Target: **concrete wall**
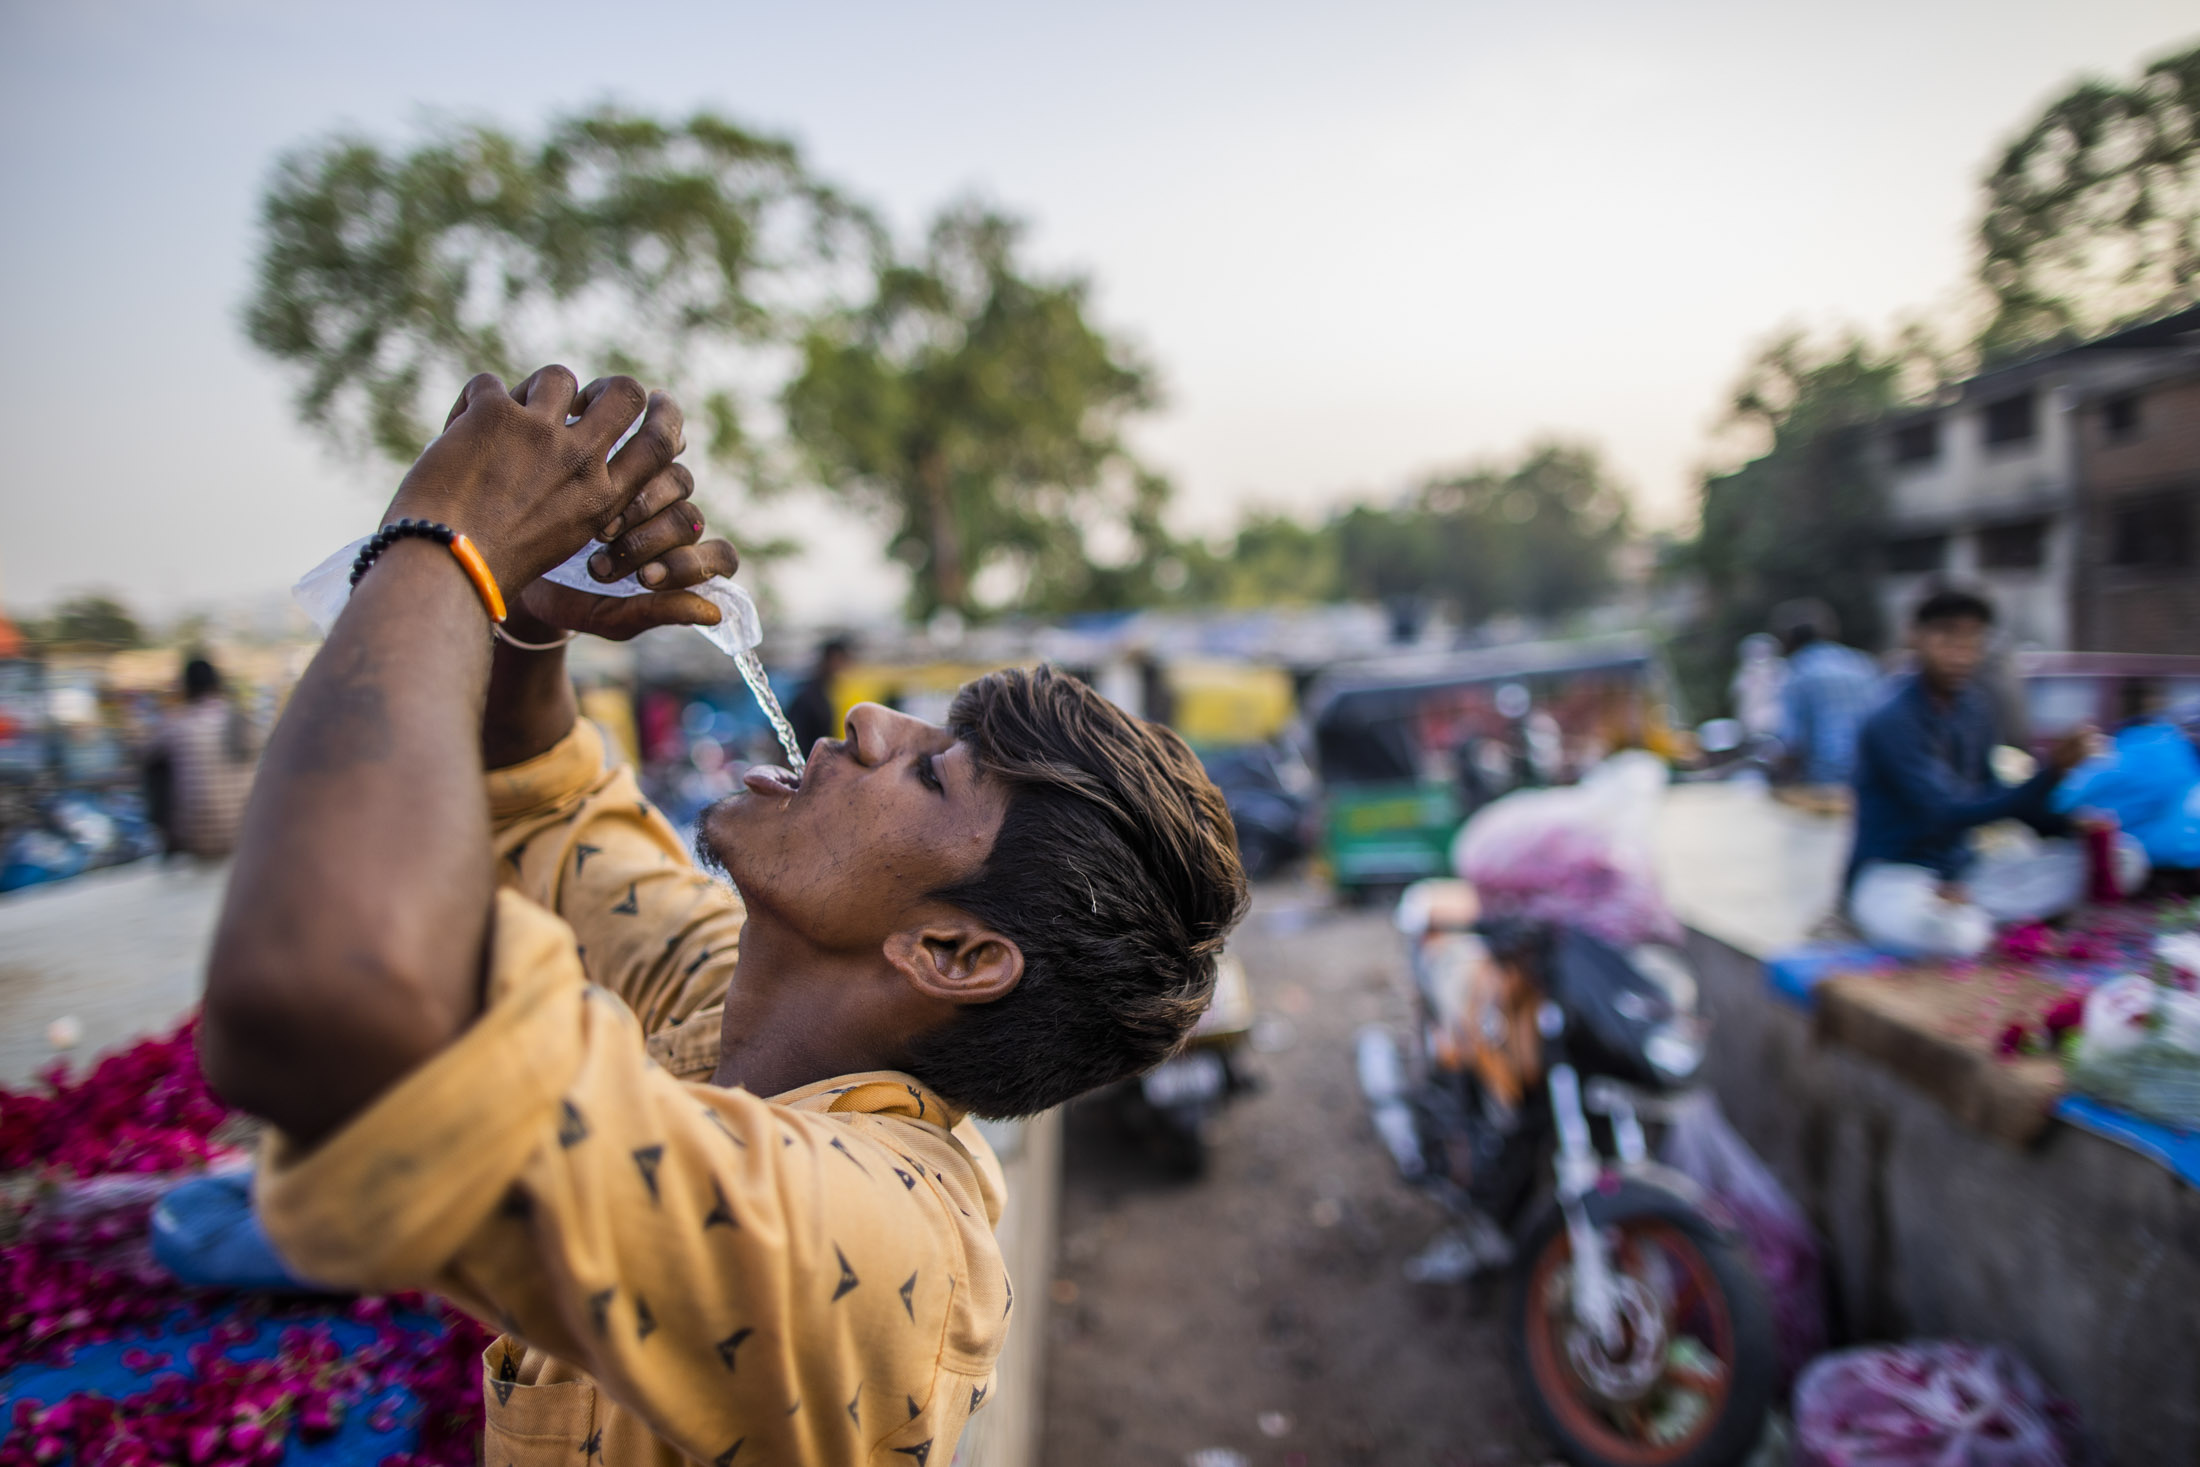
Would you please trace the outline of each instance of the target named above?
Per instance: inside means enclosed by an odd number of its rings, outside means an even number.
[[[2034,1147],[2019,1150],[1966,1129],[1941,1108],[1862,1055],[1814,1040],[1811,1016],[1772,996],[1758,961],[1716,939],[1692,932],[1689,944],[1717,1030],[1708,1075],[1733,1123],[1809,1212],[1827,1246],[1831,1320],[1837,1344],[1916,1337],[1959,1337],[2011,1348],[2074,1404],[2113,1465],[2200,1464],[2200,1194],[2167,1170],[2112,1143],[2058,1124]]]
[[[1931,460],[1910,464],[1886,463],[1887,533],[1891,539],[1939,532],[1949,537],[1945,561],[1937,571],[1908,575],[1889,574],[1881,581],[1882,610],[1889,628],[1906,628],[1910,611],[1928,580],[1952,579],[1984,587],[1996,601],[2005,635],[2016,645],[2060,650],[2070,646],[2070,587],[2078,541],[2073,514],[2078,423],[2071,386],[2058,376],[2033,382],[2034,435],[2028,440],[2006,446],[1985,443],[1985,407],[2022,389],[1984,393],[1939,411],[1939,453]],[[2036,517],[2049,520],[2042,565],[2031,569],[1986,571],[1978,563],[1978,528]]]
[[[1940,411],[1939,452],[1934,459],[1915,464],[1891,467],[1887,510],[1891,526],[1898,528],[1911,523],[1938,524],[1982,514],[2010,513],[2067,499],[2071,486],[2071,423],[2062,386],[2053,380],[2034,383],[2034,436],[2028,440],[2003,446],[1985,443],[1984,406],[2023,389],[1962,402]]]

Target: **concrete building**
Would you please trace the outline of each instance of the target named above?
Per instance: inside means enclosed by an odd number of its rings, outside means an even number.
[[[1945,579],[1982,586],[1993,596],[2013,645],[2047,650],[2198,651],[2195,535],[2200,533],[2200,307],[1970,378],[1946,401],[1892,415],[1882,423],[1874,446],[1886,491],[1886,535],[1881,593],[1888,626],[1899,628],[1927,583]]]

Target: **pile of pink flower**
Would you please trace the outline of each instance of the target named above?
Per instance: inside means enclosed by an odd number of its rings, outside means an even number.
[[[103,1173],[184,1171],[203,1167],[219,1150],[212,1136],[232,1116],[208,1090],[195,1059],[195,1017],[171,1033],[107,1055],[84,1077],[71,1082],[65,1061],[57,1061],[39,1076],[44,1090],[0,1091],[0,1174],[28,1169],[86,1177]]]
[[[187,1290],[153,1263],[145,1243],[147,1214],[168,1180],[231,1154],[216,1137],[236,1118],[209,1092],[196,1063],[194,1022],[106,1057],[78,1080],[57,1062],[31,1091],[0,1090],[0,1271],[0,1374],[25,1365],[68,1366],[85,1347],[197,1327],[221,1313],[208,1341],[191,1346],[181,1367],[169,1352],[134,1347],[121,1355],[122,1368],[146,1379],[144,1388],[119,1397],[79,1390],[53,1402],[15,1398],[0,1425],[0,1467],[71,1463],[84,1467],[259,1464],[279,1461],[293,1438],[311,1440],[337,1431],[348,1412],[378,1400],[368,1424],[385,1432],[409,1417],[419,1433],[416,1450],[386,1460],[383,1467],[436,1467],[475,1461],[480,1432],[480,1355],[490,1336],[467,1317],[418,1298],[280,1301]],[[340,1310],[375,1332],[365,1346],[340,1348],[325,1321]],[[272,1358],[233,1359],[228,1351],[285,1322]]]

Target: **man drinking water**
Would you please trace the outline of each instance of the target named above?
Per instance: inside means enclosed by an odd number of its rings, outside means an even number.
[[[404,481],[355,572],[356,591],[269,739],[209,969],[201,1058],[217,1091],[272,1123],[256,1203],[292,1270],[331,1287],[436,1290],[505,1331],[485,1354],[486,1462],[946,1463],[966,1418],[985,1401],[1015,1300],[990,1229],[1001,1205],[999,1169],[965,1114],[1024,1116],[1152,1066],[1176,1047],[1210,999],[1216,957],[1247,896],[1223,801],[1183,742],[1052,671],[994,673],[962,690],[945,728],[859,705],[842,740],[818,742],[803,776],[763,770],[702,819],[697,850],[732,886],[701,873],[573,705],[559,634],[715,621],[716,610],[687,589],[735,565],[689,505],[677,406],[652,394],[640,433],[605,460],[646,402],[638,385],[544,369],[514,389],[477,377]],[[639,569],[649,594],[617,602],[538,580],[593,537],[606,541],[590,569],[607,583]]]

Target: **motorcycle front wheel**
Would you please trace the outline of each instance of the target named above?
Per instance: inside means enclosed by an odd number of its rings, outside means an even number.
[[[1517,1258],[1509,1319],[1515,1365],[1531,1415],[1574,1467],[1734,1467],[1759,1438],[1774,1388],[1775,1348],[1768,1303],[1738,1240],[1673,1191],[1632,1178],[1611,1191],[1593,1193],[1585,1200],[1593,1223],[1606,1239],[1620,1295],[1622,1341],[1610,1349],[1574,1320],[1572,1246],[1555,1205],[1532,1226]]]

